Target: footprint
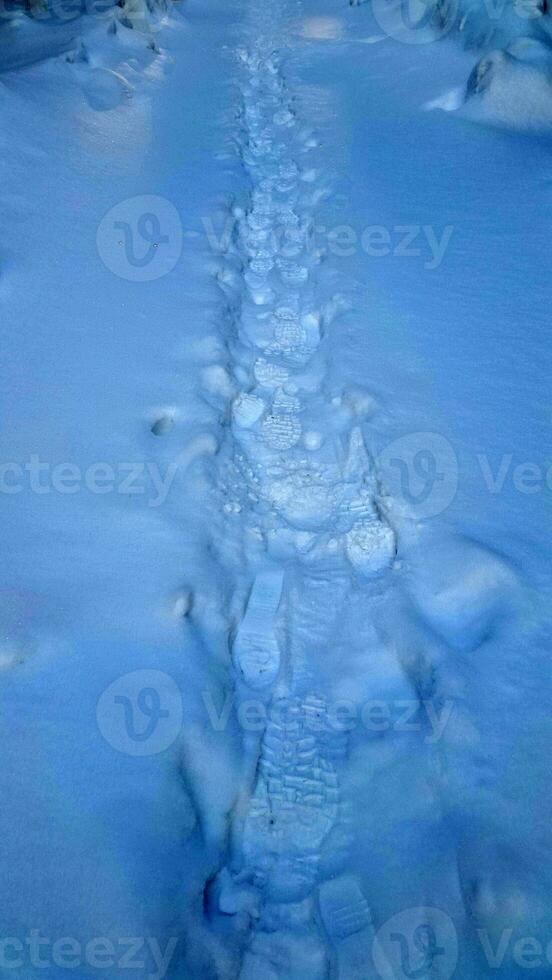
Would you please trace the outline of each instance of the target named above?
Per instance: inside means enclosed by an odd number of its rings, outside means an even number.
[[[300,173],[298,165],[293,160],[281,162],[278,172],[278,176],[286,180],[298,179]]]
[[[297,389],[294,385],[288,385],[286,391],[282,388],[277,390],[273,400],[272,409],[273,413],[278,415],[282,414],[297,415],[301,410],[301,405],[300,400],[296,397],[295,393]]]
[[[255,276],[261,278],[266,278],[274,266],[274,262],[271,257],[267,256],[268,257],[261,257],[252,259],[249,263],[249,271]]]
[[[298,698],[284,698],[272,703],[269,721],[262,742],[257,782],[244,828],[244,854],[248,864],[256,865],[265,859],[265,893],[270,902],[300,902],[311,893],[315,883],[324,843],[339,819],[341,801],[337,775],[333,764],[328,757],[332,739],[341,739],[327,723],[327,704],[321,699],[309,694],[304,701]]]
[[[305,349],[307,342],[307,332],[301,324],[297,316],[291,312],[286,311],[285,316],[283,312],[276,314],[273,321],[273,344],[271,345],[275,352],[279,352],[285,355],[289,355],[301,350]]]
[[[293,227],[291,226],[284,229],[282,248],[282,254],[289,258],[300,256],[305,250],[307,243],[305,228],[300,227]]]
[[[260,358],[254,363],[254,376],[259,385],[268,388],[278,388],[284,385],[287,381],[289,377],[288,371],[284,368]]]
[[[284,573],[281,568],[258,573],[248,601],[246,613],[238,630],[233,646],[232,652],[235,665],[247,685],[254,689],[264,688],[273,682],[278,675],[280,664],[280,652],[274,632],[274,621],[282,595]]]
[[[302,359],[312,353],[314,349],[309,343],[308,338],[308,332],[300,322],[298,318],[276,320],[274,327],[273,342],[268,349],[275,353],[279,353],[284,356]]]
[[[337,970],[336,977],[340,980],[365,980],[370,976],[376,976],[372,965],[372,948],[375,936],[369,906],[356,879],[352,876],[344,876],[322,883],[319,892],[319,905],[322,921],[328,936],[337,953]]]
[[[295,415],[269,413],[263,421],[263,437],[266,444],[272,449],[282,451],[289,449],[296,445],[301,438],[302,430],[299,420]]]
[[[278,259],[277,263],[282,281],[290,285],[301,285],[308,282],[309,272],[306,267],[292,261],[284,259]]]
[[[290,205],[284,205],[279,208],[278,215],[280,224],[287,230],[287,234],[291,234],[291,231],[300,229],[303,235],[305,235],[305,229],[301,227],[301,222],[299,217]]]
[[[355,570],[365,577],[371,577],[380,573],[391,566],[396,555],[396,541],[394,532],[389,526],[378,519],[357,521],[346,535],[346,554]]]
[[[265,402],[260,398],[252,394],[245,393],[238,396],[234,401],[232,407],[232,411],[233,419],[239,427],[249,429],[259,420],[266,408]]]
[[[272,211],[256,205],[253,210],[248,213],[247,218],[247,224],[253,231],[263,230],[270,227],[272,222]]]
[[[306,463],[299,466],[290,466],[280,474],[276,474],[266,486],[261,489],[267,502],[288,525],[300,531],[324,531],[334,515],[336,506],[339,500],[339,490],[334,481],[334,474],[329,475],[316,466]]]

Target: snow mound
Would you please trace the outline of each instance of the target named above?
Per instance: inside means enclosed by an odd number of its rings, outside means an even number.
[[[523,129],[542,129],[552,125],[552,74],[533,61],[521,61],[506,50],[498,50],[489,53],[477,63],[467,83],[464,113],[471,117]]]

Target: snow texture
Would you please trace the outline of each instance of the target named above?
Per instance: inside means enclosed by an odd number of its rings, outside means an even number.
[[[0,26],[0,103],[2,118],[0,296],[4,329],[2,489],[5,555],[0,591],[2,859],[5,893],[0,931],[0,974],[23,980],[97,976],[221,980],[473,980],[550,975],[550,928],[550,535],[549,146],[552,98],[547,7],[505,3],[496,16],[466,0],[405,8],[385,0],[194,0],[172,7],[127,1],[62,17],[53,6],[10,10]]]

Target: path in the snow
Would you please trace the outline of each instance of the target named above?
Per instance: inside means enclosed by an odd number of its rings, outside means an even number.
[[[317,287],[324,256],[312,248],[318,201],[328,192],[328,175],[312,166],[309,156],[318,143],[306,120],[299,116],[282,70],[280,23],[288,12],[286,4],[250,5],[242,44],[235,53],[241,99],[235,137],[251,190],[245,207],[234,207],[235,232],[218,279],[229,302],[231,367],[241,386],[232,403],[230,427],[217,475],[224,493],[225,537],[237,537],[250,578],[250,589],[231,647],[237,689],[242,700],[256,696],[266,707],[269,720],[259,738],[243,741],[250,754],[250,784],[233,814],[227,863],[211,887],[210,913],[234,916],[243,936],[242,980],[277,977],[324,979],[330,958],[338,954],[340,977],[366,979],[372,936],[370,910],[355,878],[343,872],[348,859],[347,807],[340,788],[340,770],[347,751],[347,738],[327,713],[333,686],[322,662],[339,643],[339,624],[352,589],[367,588],[390,572],[396,553],[395,533],[387,520],[374,466],[365,446],[359,419],[326,391],[324,333],[332,317],[348,303],[346,291],[323,303]]]

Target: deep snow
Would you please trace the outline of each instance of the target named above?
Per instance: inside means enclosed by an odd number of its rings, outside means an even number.
[[[77,976],[270,977],[521,977],[527,969],[520,940],[541,944],[531,976],[548,976],[550,812],[549,542],[549,111],[546,52],[531,46],[531,64],[500,53],[472,76],[479,54],[461,49],[454,30],[438,42],[412,45],[387,36],[367,3],[354,8],[333,0],[190,0],[149,29],[125,26],[117,9],[73,22],[66,51],[0,75],[4,241],[0,260],[4,337],[4,564],[0,611],[2,646],[2,858],[5,880],[0,973],[21,978]],[[44,939],[39,967],[32,930]]]

